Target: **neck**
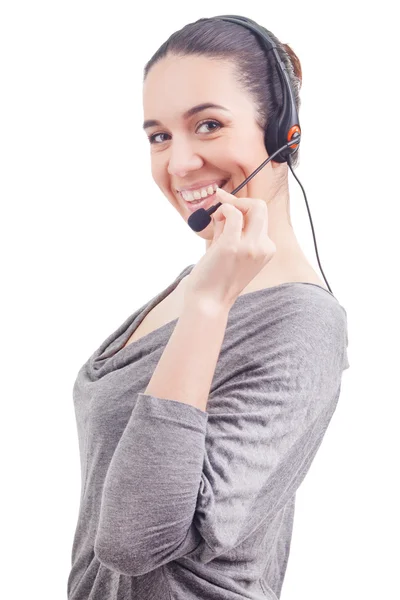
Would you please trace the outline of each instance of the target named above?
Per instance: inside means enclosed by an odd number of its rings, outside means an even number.
[[[291,273],[301,263],[307,262],[295,235],[291,222],[290,215],[290,202],[287,185],[280,188],[271,199],[267,201],[268,211],[268,235],[276,245],[276,252],[273,257],[249,285],[256,285],[260,282],[274,281]],[[206,252],[210,246],[213,240],[206,240]],[[252,194],[253,197],[263,197],[263,196]]]

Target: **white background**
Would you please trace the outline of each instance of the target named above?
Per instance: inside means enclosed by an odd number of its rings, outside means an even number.
[[[142,129],[142,74],[145,63],[172,33],[197,18],[234,13],[253,18],[291,46],[300,59],[303,71],[300,117],[302,134],[300,166],[295,171],[306,191],[314,225],[321,264],[335,296],[347,310],[350,369],[344,372],[339,404],[318,454],[298,493],[290,558],[281,595],[282,600],[367,600],[399,598],[396,573],[399,562],[398,476],[399,330],[397,284],[399,270],[398,231],[398,82],[399,65],[398,26],[389,2],[249,2],[154,3],[140,3],[140,16],[134,11],[134,2],[50,1],[23,2],[7,0],[0,8],[0,163],[2,290],[2,438],[2,596],[8,600],[65,598],[80,494],[80,468],[72,389],[77,372],[94,350],[132,313],[168,285],[185,267],[198,261],[205,252],[205,242],[192,232],[151,179],[149,143]],[[319,273],[303,192],[289,171],[292,224],[309,261]]]

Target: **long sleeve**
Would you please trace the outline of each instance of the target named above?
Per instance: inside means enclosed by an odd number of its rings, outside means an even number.
[[[256,327],[235,335],[235,343],[224,349],[211,386],[206,412],[186,404],[139,393],[136,404],[110,463],[103,490],[99,526],[95,542],[95,554],[104,565],[118,572],[133,576],[142,575],[180,557],[190,557],[205,563],[235,547],[268,521],[292,498],[308,471],[336,407],[340,391],[342,370],[345,364],[346,322],[343,314],[334,301],[326,302],[318,297],[307,305],[303,302],[293,303],[279,319],[268,318]]]

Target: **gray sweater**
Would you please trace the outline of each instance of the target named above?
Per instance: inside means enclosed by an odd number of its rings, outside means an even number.
[[[279,599],[289,557],[296,492],[309,469],[338,403],[343,370],[349,367],[347,352],[347,312],[329,291],[312,283],[287,283],[239,296],[231,309],[205,411],[184,403],[143,394],[176,324],[177,318],[122,348],[147,312],[167,296],[196,265],[190,265],[163,291],[135,312],[95,350],[79,371],[73,389],[81,464],[81,489],[79,515],[72,548],[72,562],[67,591],[69,600],[272,600]]]

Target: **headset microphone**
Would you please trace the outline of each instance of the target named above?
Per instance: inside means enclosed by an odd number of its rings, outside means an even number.
[[[221,205],[223,203],[219,202],[208,209],[200,208],[190,215],[188,220],[188,224],[194,232],[199,232],[206,228],[211,221],[210,215],[214,213]],[[269,157],[248,177],[236,188],[230,193],[234,195],[246,184],[277,154],[286,147],[293,144],[293,140],[277,150],[274,154]],[[301,135],[295,131],[293,138],[300,142]]]
[[[333,296],[332,291],[326,279],[320,263],[311,215],[304,189],[294,172],[292,166],[291,155],[298,150],[301,136],[301,132],[295,99],[286,65],[282,60],[278,52],[276,44],[267,31],[254,21],[245,17],[236,15],[220,15],[212,19],[227,21],[244,27],[254,34],[266,55],[270,53],[275,59],[268,64],[268,69],[276,68],[282,90],[282,103],[278,114],[267,123],[264,138],[264,142],[269,158],[265,161],[246,179],[235,189],[230,193],[234,195],[262,168],[272,159],[278,163],[286,162],[295,178],[299,184],[303,192],[310,220],[318,264],[325,281],[330,292]],[[206,210],[201,208],[191,214],[188,220],[188,225],[196,232],[202,231],[211,221],[210,215],[218,209],[221,204],[220,202]]]

